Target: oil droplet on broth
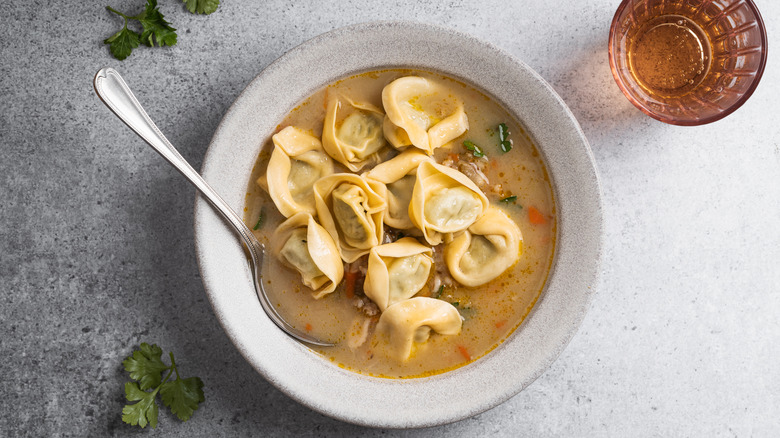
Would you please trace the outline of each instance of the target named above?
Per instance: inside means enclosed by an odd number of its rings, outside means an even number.
[[[667,15],[651,19],[635,33],[629,44],[629,68],[639,84],[649,92],[663,96],[681,96],[690,92],[703,81],[710,68],[710,44],[705,32],[696,24],[686,17],[675,15]]]

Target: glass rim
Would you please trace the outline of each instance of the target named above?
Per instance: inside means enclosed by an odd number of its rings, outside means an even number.
[[[618,72],[615,60],[616,55],[613,50],[614,40],[619,16],[633,0],[622,0],[613,17],[609,32],[608,51],[610,67],[613,77],[622,92],[634,106],[649,116],[664,123],[681,126],[698,126],[714,122],[724,118],[738,109],[751,97],[758,85],[763,75],[767,60],[768,50],[766,30],[763,19],[758,9],[752,0],[743,0],[754,15],[761,38],[761,59],[752,83],[741,97],[728,107],[713,115],[705,118],[695,120],[679,119],[661,114],[646,107],[636,98],[626,85]]]

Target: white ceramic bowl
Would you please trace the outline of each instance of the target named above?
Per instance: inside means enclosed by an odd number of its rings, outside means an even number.
[[[543,294],[526,320],[504,343],[484,357],[459,369],[431,377],[399,380],[369,377],[339,368],[283,333],[266,317],[256,297],[247,263],[238,239],[201,197],[197,202],[195,213],[195,236],[199,264],[205,288],[215,312],[225,331],[247,361],[268,381],[294,399],[319,412],[347,422],[376,427],[405,428],[438,425],[466,418],[498,405],[526,387],[552,363],[576,332],[588,307],[599,272],[602,218],[600,188],[591,152],[580,127],[566,105],[539,75],[508,53],[464,33],[429,25],[399,22],[384,22],[356,25],[323,34],[291,50],[261,72],[239,96],[218,127],[203,162],[202,174],[237,212],[243,211],[249,175],[260,149],[286,114],[306,97],[334,80],[364,71],[395,67],[406,67],[433,70],[474,85],[498,101],[519,120],[542,153],[551,177],[558,214],[557,247],[553,267]]]

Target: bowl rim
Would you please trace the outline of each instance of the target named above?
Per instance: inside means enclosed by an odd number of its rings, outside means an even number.
[[[762,78],[767,61],[768,49],[768,39],[764,22],[759,10],[752,0],[743,0],[755,16],[762,42],[762,54],[759,66],[753,81],[744,94],[735,102],[727,108],[712,116],[696,120],[680,120],[660,114],[646,107],[632,94],[617,71],[615,59],[616,55],[613,50],[613,45],[619,16],[628,5],[637,0],[622,0],[613,17],[609,31],[608,52],[610,67],[613,77],[622,92],[631,103],[645,114],[659,121],[669,124],[681,126],[698,126],[711,123],[722,119],[736,111],[751,97]]]
[[[234,193],[236,175],[225,176],[249,146],[235,146],[257,143],[251,152],[255,158],[271,130],[294,105],[326,84],[366,69],[358,67],[381,55],[386,62],[371,64],[369,71],[392,67],[434,70],[463,81],[496,98],[493,89],[514,90],[520,84],[531,86],[522,93],[509,93],[508,101],[523,100],[529,104],[519,109],[504,99],[496,99],[523,124],[547,163],[558,211],[558,241],[553,267],[542,295],[522,325],[500,345],[484,357],[455,370],[434,376],[412,379],[390,379],[370,377],[336,367],[277,329],[261,310],[251,285],[251,275],[242,260],[243,252],[233,233],[202,197],[196,196],[194,227],[197,259],[207,296],[223,329],[245,359],[272,385],[309,408],[342,421],[371,427],[404,428],[436,426],[467,418],[498,405],[528,386],[554,362],[578,329],[590,305],[600,272],[603,227],[601,187],[591,149],[576,119],[560,97],[535,71],[507,52],[466,33],[441,26],[405,21],[380,21],[342,27],[310,39],[281,56],[253,79],[231,106],[220,123],[204,157],[201,173],[236,211],[242,211],[248,178],[255,159],[234,173],[243,177],[240,193]],[[278,103],[263,118],[263,128],[256,128],[259,117],[252,114],[251,100],[273,95],[274,85],[285,79],[297,84],[301,71],[330,78],[305,85],[287,107]],[[311,62],[320,60],[334,69],[328,73],[312,70]],[[526,361],[507,370],[500,367],[521,356]],[[371,49],[378,45],[377,53],[355,52],[355,48]],[[335,52],[336,61],[323,57]],[[523,115],[535,119],[532,127]],[[541,119],[550,129],[540,129]],[[393,414],[387,414],[386,405],[391,405]],[[510,70],[489,69],[500,65]]]

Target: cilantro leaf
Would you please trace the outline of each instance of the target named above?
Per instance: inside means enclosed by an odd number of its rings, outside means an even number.
[[[119,60],[123,60],[129,56],[134,48],[139,47],[139,35],[135,32],[127,28],[127,23],[125,22],[124,28],[105,40],[104,41],[105,44],[109,44],[110,51],[115,58]]]
[[[210,14],[216,11],[220,3],[220,0],[182,0],[186,7],[191,13],[204,14]]]
[[[158,389],[151,392],[146,392],[140,389],[137,382],[126,382],[125,387],[126,397],[128,401],[138,401],[138,403],[130,404],[124,406],[122,412],[122,420],[126,423],[133,425],[138,425],[143,428],[149,423],[152,428],[156,428],[157,424],[159,409],[155,399]]]
[[[511,202],[512,203],[516,202],[517,198],[516,194],[499,200],[499,202],[506,203],[508,203],[507,204]]]
[[[177,35],[174,28],[167,22],[157,8],[157,0],[147,0],[146,9],[137,15],[129,16],[107,5],[109,11],[123,18],[124,22],[124,28],[103,42],[109,44],[111,53],[119,60],[123,60],[129,56],[134,48],[138,47],[140,43],[150,47],[159,46],[171,46],[177,43]],[[128,29],[128,20],[137,20],[141,25],[143,29],[141,33]]]
[[[506,124],[501,122],[498,126],[499,134],[499,139],[500,143],[499,144],[500,148],[503,153],[509,152],[512,148],[512,141],[508,137],[510,133]]]
[[[176,29],[170,26],[170,23],[165,20],[163,15],[157,8],[157,0],[147,0],[146,11],[137,17],[143,27],[143,31],[140,38],[143,43],[150,47],[155,47],[155,39],[157,45],[161,47],[166,45],[171,46],[175,45],[177,41]]]
[[[122,420],[131,425],[137,425],[143,428],[148,424],[156,428],[158,418],[159,408],[156,402],[156,397],[159,392],[163,402],[180,420],[185,421],[189,420],[194,412],[205,399],[202,389],[204,385],[200,378],[194,377],[184,379],[180,378],[178,369],[172,352],[169,353],[171,361],[171,366],[164,365],[161,358],[162,349],[155,344],[142,343],[139,348],[123,362],[125,369],[130,373],[130,377],[139,382],[126,382],[125,387],[125,393],[128,401],[137,401],[137,403],[125,405],[122,411]],[[168,371],[165,380],[161,379],[161,371]],[[176,379],[170,380],[175,373]],[[154,387],[152,391],[145,391]]]
[[[481,148],[471,141],[470,140],[466,140],[462,143],[466,149],[471,152],[474,157],[480,158],[485,156],[484,152],[481,149]]]
[[[262,227],[263,224],[265,219],[264,210],[264,208],[261,208],[257,222],[253,228],[253,230],[257,230]]]
[[[123,361],[124,369],[130,373],[130,377],[135,380],[139,381],[141,390],[146,390],[160,385],[161,379],[161,372],[170,368],[162,362],[161,358],[162,352],[161,348],[155,344],[150,345],[146,343],[142,343],[139,350],[134,351],[132,355]]]
[[[203,383],[197,376],[185,379],[177,379],[172,382],[170,381],[163,384],[160,388],[160,394],[163,402],[182,421],[187,421],[198,408],[199,403],[205,401],[202,389]]]

